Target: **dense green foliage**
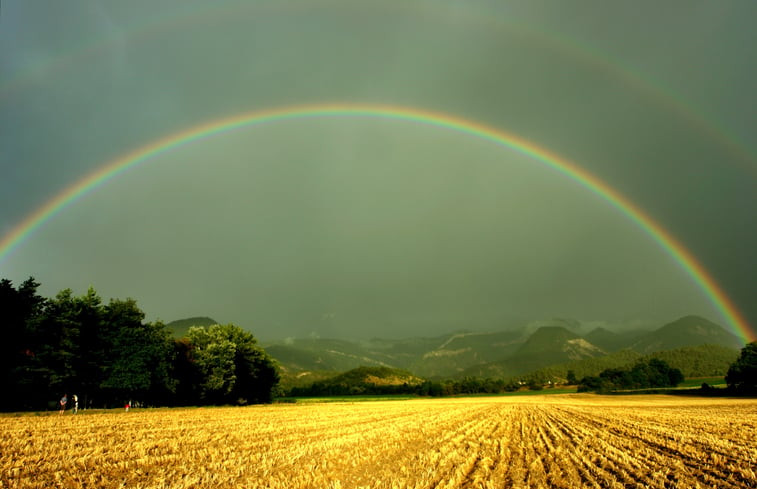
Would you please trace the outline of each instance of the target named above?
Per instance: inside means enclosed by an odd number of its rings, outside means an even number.
[[[740,393],[753,394],[757,394],[757,340],[744,346],[738,358],[730,367],[726,375],[726,381],[730,389],[734,390]]]
[[[684,377],[680,370],[671,367],[662,360],[653,358],[646,361],[640,361],[629,369],[613,368],[604,370],[596,377],[583,377],[578,386],[578,392],[590,391],[605,392],[614,390],[654,388],[663,387],[674,387],[683,381]]]
[[[206,328],[194,326],[189,329],[188,337],[193,349],[193,360],[202,380],[199,391],[203,400],[218,403],[236,402],[240,404],[251,402],[271,402],[274,394],[273,389],[278,384],[279,376],[276,364],[257,343],[253,335],[233,325],[213,325]]]
[[[15,288],[10,280],[0,280],[0,323],[5,339],[0,345],[0,379],[4,388],[3,410],[50,409],[63,394],[77,394],[80,408],[114,406],[132,400],[153,405],[166,405],[231,402],[269,402],[278,380],[277,367],[250,334],[233,325],[198,328],[189,339],[174,340],[169,329],[162,322],[149,323],[133,299],[112,299],[105,305],[92,287],[82,296],[76,297],[70,289],[61,290],[54,298],[43,298],[37,292],[39,284],[32,277]]]
[[[666,362],[672,367],[680,370],[686,378],[697,377],[722,376],[726,374],[729,366],[738,357],[738,350],[725,346],[713,344],[706,344],[656,352],[643,357],[643,359],[657,358]]]

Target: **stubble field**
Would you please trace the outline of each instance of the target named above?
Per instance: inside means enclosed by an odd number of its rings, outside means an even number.
[[[209,488],[213,487],[330,488],[558,487],[563,488],[596,487],[717,487],[730,488],[757,487],[757,400],[687,399],[658,396],[605,397],[586,395],[441,399],[345,403],[317,403],[225,408],[141,410],[0,418],[0,488],[84,487],[89,488]]]

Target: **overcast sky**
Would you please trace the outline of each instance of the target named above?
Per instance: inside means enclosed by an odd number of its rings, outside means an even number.
[[[389,104],[447,113],[514,133],[571,160],[624,194],[684,244],[713,276],[753,325],[757,322],[755,283],[757,239],[757,60],[754,1],[620,2],[389,1],[277,2],[115,0],[3,1],[0,10],[0,237],[57,194],[129,150],[211,120],[258,109],[322,102]],[[150,319],[172,320],[200,314],[244,326],[263,339],[309,335],[355,337],[441,334],[456,329],[493,330],[517,320],[565,317],[587,320],[668,322],[686,314],[699,314],[725,325],[725,320],[682,268],[640,227],[599,197],[535,160],[465,134],[400,121],[337,117],[285,121],[224,134],[172,150],[88,193],[53,218],[0,263],[0,276],[19,282],[32,274],[50,297],[66,286],[82,294],[91,283],[103,297],[135,297]]]

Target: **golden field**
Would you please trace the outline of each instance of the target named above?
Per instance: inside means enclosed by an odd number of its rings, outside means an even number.
[[[244,407],[141,410],[13,416],[0,417],[0,488],[238,488],[340,488],[578,487],[681,487],[757,487],[757,400],[678,398],[659,396],[632,396],[556,395],[550,396],[432,399],[392,401],[284,404]]]

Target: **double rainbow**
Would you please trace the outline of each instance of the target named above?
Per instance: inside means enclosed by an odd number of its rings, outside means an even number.
[[[64,190],[30,215],[0,240],[0,263],[15,249],[48,221],[87,192],[114,179],[128,170],[181,146],[209,138],[221,133],[253,126],[296,119],[336,117],[355,117],[389,119],[418,123],[475,137],[526,155],[564,175],[602,198],[636,224],[664,249],[695,282],[738,335],[746,341],[751,341],[757,336],[729,298],[694,256],[667,231],[636,205],[596,176],[568,160],[516,135],[473,121],[441,113],[399,106],[359,104],[319,104],[291,106],[250,112],[215,120],[175,133],[134,150],[108,163]]]

